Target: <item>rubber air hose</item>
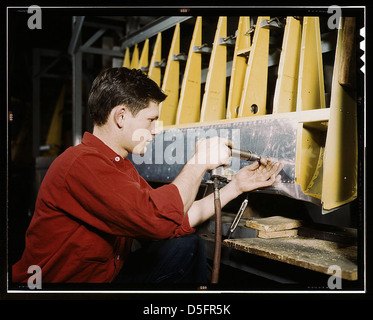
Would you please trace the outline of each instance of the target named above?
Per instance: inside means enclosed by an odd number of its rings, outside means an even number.
[[[215,244],[213,262],[212,277],[211,282],[214,284],[218,283],[219,279],[220,264],[221,258],[222,231],[222,226],[221,207],[220,194],[219,187],[220,183],[219,179],[215,178],[214,181],[214,197],[215,219]]]

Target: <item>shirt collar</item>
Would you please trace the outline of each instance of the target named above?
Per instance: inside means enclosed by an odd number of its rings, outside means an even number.
[[[115,162],[119,162],[119,161],[124,159],[120,156],[114,151],[104,143],[104,142],[94,135],[88,132],[85,132],[82,139],[82,144],[87,146],[91,146],[95,148],[101,153],[108,157],[111,160]]]

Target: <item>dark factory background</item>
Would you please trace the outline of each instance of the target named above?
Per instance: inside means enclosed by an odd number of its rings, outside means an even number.
[[[62,58],[52,71],[56,77],[44,77],[41,82],[42,90],[40,97],[40,104],[42,108],[40,114],[40,141],[44,144],[60,90],[64,84],[70,87],[71,62],[66,51],[71,35],[71,17],[63,17],[56,13],[42,14],[42,29],[29,29],[27,23],[30,16],[27,12],[27,8],[8,10],[8,108],[9,126],[8,138],[9,148],[8,159],[9,163],[8,172],[8,228],[8,254],[9,264],[13,263],[19,259],[24,247],[24,235],[33,213],[33,209],[37,190],[35,186],[35,156],[33,150],[33,82],[35,78],[33,63],[35,49],[44,48],[57,51]],[[71,117],[71,106],[66,102],[63,118]],[[69,121],[64,121],[64,132],[69,133]]]
[[[58,9],[54,10],[42,9],[42,29],[30,29],[27,24],[32,14],[27,13],[27,8],[20,8],[8,10],[8,116],[9,120],[8,135],[9,152],[8,183],[8,215],[9,219],[8,240],[9,247],[8,255],[10,264],[19,259],[24,247],[24,235],[33,213],[34,205],[40,180],[40,172],[44,173],[44,165],[37,167],[36,159],[44,157],[49,158],[57,155],[73,144],[72,127],[72,59],[68,51],[69,45],[71,40],[73,19],[71,14]],[[82,84],[82,94],[83,130],[90,130],[91,124],[85,108],[89,88],[93,77],[105,66],[111,66],[111,59],[106,56],[98,55],[87,55],[82,60],[84,73]],[[59,117],[60,145],[46,144],[54,113],[63,89],[64,89],[63,106],[57,115]],[[94,24],[99,25],[107,24],[114,28],[124,28],[126,24],[119,18],[94,17],[90,19],[93,26],[86,28],[82,34],[83,40],[90,37],[97,29]],[[106,36],[111,45],[119,44],[119,34],[109,29]],[[36,92],[38,92],[39,113],[35,114],[33,107]]]

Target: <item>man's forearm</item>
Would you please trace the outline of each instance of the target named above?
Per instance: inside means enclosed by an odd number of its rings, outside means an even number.
[[[192,205],[195,200],[201,181],[206,171],[205,166],[196,164],[191,164],[193,161],[189,161],[183,168],[179,174],[172,183],[176,185],[178,189],[184,205],[184,213],[188,212],[189,209]]]
[[[214,215],[215,211],[214,206],[214,195],[213,193],[208,196],[201,199],[193,203],[188,212],[189,222],[192,228],[202,223]],[[223,207],[229,202],[234,199],[242,193],[236,188],[235,182],[231,182],[221,189],[220,190],[220,196],[221,206]]]

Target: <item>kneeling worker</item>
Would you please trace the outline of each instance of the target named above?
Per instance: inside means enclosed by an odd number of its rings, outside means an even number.
[[[94,125],[93,134],[85,132],[81,144],[67,149],[52,163],[40,187],[33,217],[26,233],[25,249],[21,258],[12,268],[12,279],[15,283],[26,282],[30,276],[28,269],[32,264],[41,267],[42,283],[66,282],[85,283],[131,282],[140,283],[197,283],[202,284],[206,282],[206,260],[203,244],[199,237],[193,234],[196,226],[214,215],[214,207],[212,195],[195,202],[196,195],[202,179],[206,171],[229,162],[231,153],[229,140],[217,137],[197,141],[195,152],[172,183],[156,188],[150,187],[127,158],[128,153],[144,154],[146,145],[152,140],[134,141],[132,137],[135,130],[148,130],[153,138],[156,133],[156,122],[159,114],[158,105],[167,97],[156,84],[139,70],[120,68],[110,68],[101,72],[94,81],[89,95],[88,104]],[[265,159],[241,169],[227,185],[221,189],[221,201],[223,206],[244,192],[272,185],[276,180],[282,165]],[[132,239],[151,240],[143,248],[131,253]],[[210,161],[210,154],[215,155],[215,159]]]

